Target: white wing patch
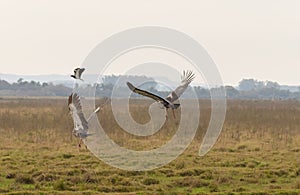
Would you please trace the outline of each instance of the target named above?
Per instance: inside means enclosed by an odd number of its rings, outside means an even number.
[[[188,85],[192,82],[195,77],[194,73],[191,71],[183,71],[183,73],[181,77],[181,84],[165,98],[171,102],[172,102],[176,101],[184,92],[188,87]]]
[[[82,112],[81,103],[80,105],[80,100],[77,94],[71,94],[71,95],[69,98],[69,107],[70,111],[73,121],[74,125],[73,134],[78,137],[80,137],[82,138],[87,136],[88,132],[88,123],[85,118]]]

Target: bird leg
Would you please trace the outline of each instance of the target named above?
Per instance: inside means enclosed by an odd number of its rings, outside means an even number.
[[[77,146],[78,152],[80,152],[81,146],[80,140],[82,139],[78,139],[78,146],[77,144],[78,148]]]
[[[84,145],[86,150],[88,150],[87,145],[83,142],[82,138],[80,138],[78,144],[78,148],[79,152],[82,147],[82,143]]]
[[[81,147],[82,139],[80,137],[78,144],[78,149],[82,148]]]
[[[166,112],[166,115],[165,116],[167,121],[168,117],[168,108],[165,108]]]
[[[88,149],[86,144],[84,144],[86,143],[82,141],[82,142],[85,146],[86,151]],[[86,141],[87,141],[86,137],[85,140]]]
[[[174,119],[176,119],[175,113],[173,108],[172,107],[172,111]]]

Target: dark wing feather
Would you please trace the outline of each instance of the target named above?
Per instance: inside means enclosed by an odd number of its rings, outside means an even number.
[[[165,100],[165,99],[154,94],[144,90],[139,89],[134,86],[129,82],[127,82],[127,84],[130,90],[134,92],[135,93],[140,94],[140,95],[148,97],[155,100],[156,101],[162,102],[164,104],[169,104],[169,102]]]
[[[70,107],[71,102],[72,104],[72,99],[73,93],[69,96],[68,100],[68,104],[69,110],[71,110]]]
[[[81,68],[80,70],[79,68],[79,76],[80,78],[82,74],[85,70],[85,68]]]
[[[74,69],[74,74],[76,74],[76,72],[81,68],[78,68]]]

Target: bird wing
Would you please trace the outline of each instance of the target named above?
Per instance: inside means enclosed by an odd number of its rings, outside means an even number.
[[[75,70],[74,68],[74,75],[75,75],[80,68],[76,68]]]
[[[84,116],[84,115],[82,111],[82,107],[81,105],[79,96],[75,93],[69,96],[68,104],[70,112],[71,113],[74,125],[74,130],[77,131],[87,131],[88,127],[88,123]]]
[[[181,84],[173,91],[169,94],[166,98],[168,101],[173,102],[177,100],[184,92],[187,89],[188,85],[192,82],[195,77],[194,73],[191,71],[183,71],[183,73],[181,77]]]
[[[137,88],[134,86],[129,82],[127,82],[127,84],[130,90],[133,91],[133,92],[141,95],[144,96],[154,99],[156,101],[161,102],[165,104],[169,104],[169,102],[165,100],[165,99],[154,94],[144,90],[142,90],[138,88]]]
[[[80,78],[82,74],[85,70],[85,68],[81,68],[78,70],[79,78]]]

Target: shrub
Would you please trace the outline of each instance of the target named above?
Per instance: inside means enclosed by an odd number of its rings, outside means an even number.
[[[142,182],[144,185],[148,185],[159,184],[159,180],[152,178],[147,178],[142,181]]]
[[[68,188],[66,184],[63,180],[58,180],[60,181],[55,182],[53,186],[54,191],[55,190],[62,191],[69,189]]]
[[[17,175],[15,179],[17,183],[26,184],[34,184],[34,180],[31,176],[27,175]]]

